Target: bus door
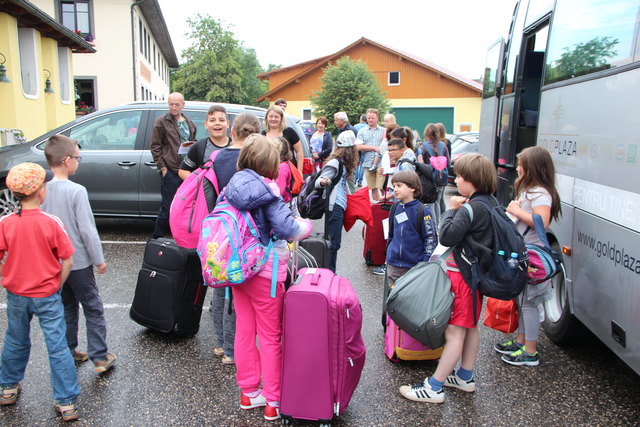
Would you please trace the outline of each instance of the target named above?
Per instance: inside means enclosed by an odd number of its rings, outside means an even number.
[[[548,19],[541,22],[531,29],[523,34],[520,55],[521,60],[517,65],[513,92],[514,96],[510,100],[508,108],[504,100],[500,117],[500,131],[497,157],[498,175],[498,181],[497,196],[499,201],[505,205],[515,197],[513,183],[517,177],[516,166],[516,155],[525,148],[536,145],[541,86],[543,82],[544,60],[547,43],[549,25]]]
[[[500,38],[490,46],[487,53],[483,79],[483,96],[481,108],[480,129],[480,144],[479,152],[492,160],[495,158],[495,152],[498,122],[496,118],[501,92],[502,68],[505,44],[504,39]]]

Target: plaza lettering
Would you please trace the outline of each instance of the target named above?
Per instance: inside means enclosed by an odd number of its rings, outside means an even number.
[[[577,156],[577,141],[572,140],[558,139],[552,139],[550,144],[552,148],[551,151],[558,154],[562,155],[571,156]]]

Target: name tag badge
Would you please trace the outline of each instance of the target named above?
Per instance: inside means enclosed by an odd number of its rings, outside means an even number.
[[[406,212],[403,212],[395,216],[396,219],[399,224],[404,222],[408,220],[408,218]]]

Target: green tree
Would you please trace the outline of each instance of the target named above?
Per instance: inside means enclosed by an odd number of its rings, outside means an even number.
[[[239,62],[242,72],[242,86],[244,90],[241,99],[238,103],[242,104],[253,105],[257,102],[255,100],[267,92],[268,88],[268,83],[261,80],[256,77],[257,75],[262,73],[263,70],[259,63],[254,49],[241,47],[240,49]],[[261,106],[268,106],[268,101],[264,101]]]
[[[390,105],[376,79],[365,63],[359,60],[354,61],[347,57],[342,57],[333,65],[329,65],[325,68],[321,81],[322,86],[320,91],[315,91],[310,98],[315,117],[324,116],[331,119],[336,112],[343,111],[347,113],[350,123],[355,124],[359,122],[359,117],[369,108],[377,108],[381,119],[388,110]],[[329,131],[333,133],[334,129],[333,120],[329,120]]]
[[[171,74],[172,79],[171,84],[172,90],[182,92],[186,100],[194,100],[248,104],[255,104],[255,99],[265,93],[268,88],[255,77],[262,71],[253,49],[244,48],[241,42],[235,39],[234,35],[221,21],[217,21],[207,15],[198,14],[194,19],[188,18],[187,22],[192,30],[186,35],[192,42],[191,46],[181,53],[185,60],[178,70]]]
[[[611,68],[611,59],[617,55],[617,51],[613,48],[619,43],[619,39],[612,39],[608,36],[603,37],[596,37],[588,41],[576,44],[571,48],[565,47],[561,56],[549,66],[547,73],[547,82],[554,82]]]

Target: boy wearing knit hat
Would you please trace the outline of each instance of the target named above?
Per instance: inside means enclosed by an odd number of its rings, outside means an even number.
[[[34,315],[38,317],[47,347],[51,369],[50,373],[55,408],[66,422],[77,419],[79,415],[75,403],[80,391],[73,359],[68,349],[65,334],[66,328],[60,292],[61,285],[67,278],[73,264],[72,257],[74,249],[59,218],[41,211],[40,207],[47,194],[46,183],[53,178],[53,174],[34,163],[22,163],[12,168],[7,175],[6,184],[20,202],[20,208],[15,212],[0,218],[0,260],[5,260],[0,266],[2,285],[7,291],[7,327],[0,361],[0,405],[11,405],[16,403],[21,389],[20,382],[23,378],[30,354],[30,321]]]

